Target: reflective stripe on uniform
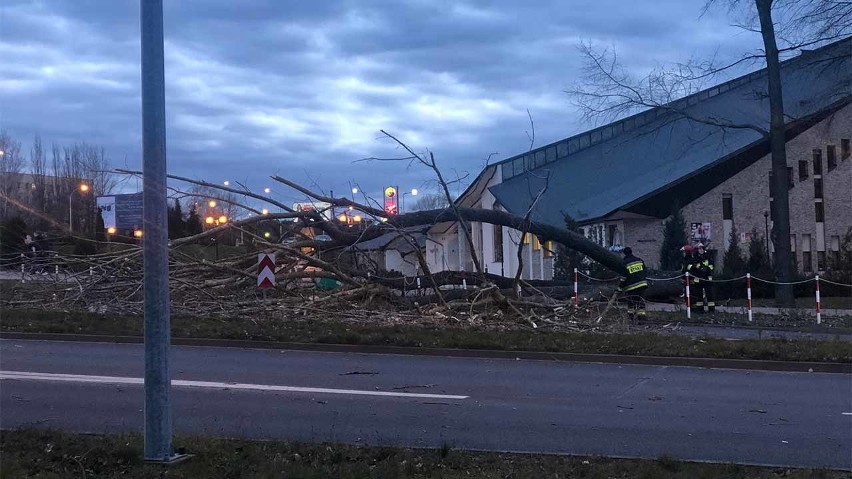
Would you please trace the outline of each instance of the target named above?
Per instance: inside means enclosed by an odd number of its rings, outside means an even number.
[[[649,287],[647,281],[643,280],[638,282],[637,282],[623,288],[623,291],[627,292],[630,291],[645,287]]]

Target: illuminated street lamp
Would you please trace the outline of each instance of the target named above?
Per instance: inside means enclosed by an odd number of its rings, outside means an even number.
[[[143,231],[141,230],[135,230],[134,233],[134,237],[139,238],[141,238],[143,235]]]
[[[271,233],[267,231],[263,233],[264,238],[266,238],[267,239],[271,237]]]
[[[264,208],[261,211],[262,215],[268,215],[269,211],[268,209]]]
[[[81,183],[78,188],[72,190],[69,195],[69,232],[73,232],[72,215],[73,213],[72,208],[72,204],[73,194],[79,189],[80,193],[85,193],[89,191],[89,187],[86,183]]]
[[[230,184],[230,182],[226,180],[223,182],[224,186],[229,186]]]
[[[209,216],[205,218],[205,223],[209,225],[212,225],[214,222],[214,218],[210,216]]]
[[[110,235],[114,235],[116,232],[117,231],[115,227],[111,227],[107,228],[107,233]]]
[[[352,191],[352,194],[357,194],[359,190],[358,189],[357,187],[353,187],[351,191]]]
[[[404,200],[405,196],[410,194],[410,195],[414,196],[418,195],[419,191],[415,188],[411,190],[409,191],[411,192],[403,192],[401,196],[401,210],[404,210]]]
[[[264,193],[268,194],[271,193],[271,188],[267,187],[265,188],[264,189]]]
[[[223,215],[218,218],[218,223],[221,224],[226,224],[228,220],[226,216]]]

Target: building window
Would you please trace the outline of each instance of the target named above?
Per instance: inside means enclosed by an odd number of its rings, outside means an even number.
[[[733,220],[733,212],[732,195],[728,194],[723,194],[722,200],[723,220]]]
[[[824,222],[825,220],[824,207],[824,203],[822,202],[816,202],[815,205],[815,218],[816,222]]]
[[[787,184],[788,189],[792,189],[794,185],[794,171],[793,167],[787,167],[787,178],[788,186]]]
[[[545,242],[544,247],[545,248],[544,255],[545,258],[549,258],[554,257],[556,253],[555,248],[554,242],[551,240],[549,240]]]
[[[846,160],[852,153],[850,151],[850,139],[841,139],[841,158],[842,160]]]
[[[493,229],[493,262],[503,262],[503,241],[502,226],[498,225],[492,225]]]
[[[800,181],[803,181],[807,179],[809,175],[808,166],[808,162],[805,160],[801,160],[797,163],[799,163],[799,177]]]
[[[813,175],[822,175],[822,158],[820,149],[813,149]]]
[[[615,242],[617,233],[617,225],[608,225],[607,228],[607,240],[608,246],[614,246],[618,243]]]
[[[827,168],[829,172],[835,169],[837,165],[836,152],[836,145],[827,145]]]
[[[822,272],[826,270],[826,252],[824,251],[818,251],[817,254],[817,271],[818,271]]]
[[[811,243],[809,234],[804,234],[806,235],[802,235],[802,271],[808,273],[813,271],[811,251]]]
[[[823,183],[821,178],[817,178],[815,179],[814,180],[814,198],[820,199],[823,198]]]
[[[538,252],[541,248],[541,243],[539,237],[536,235],[531,235],[532,237],[533,250]]]
[[[527,233],[522,233],[522,244],[529,244],[531,240],[531,234]]]
[[[832,236],[830,242],[830,246],[832,262],[831,266],[836,267],[840,266],[839,262],[840,262],[840,236]]]

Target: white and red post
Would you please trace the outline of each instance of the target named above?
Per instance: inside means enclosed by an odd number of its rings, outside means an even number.
[[[748,272],[746,276],[747,282],[747,297],[748,315],[748,319],[750,323],[753,319],[752,300],[751,275]]]
[[[685,294],[687,313],[687,318],[691,320],[691,310],[690,287],[690,275],[688,271],[685,274],[686,283],[685,290]]]
[[[578,269],[576,268],[575,267],[573,271],[574,275],[573,289],[574,295],[574,303],[575,307],[577,307],[579,303],[578,298]]]
[[[815,275],[815,290],[816,310],[817,324],[821,324],[821,315],[820,292],[820,284],[819,275]]]

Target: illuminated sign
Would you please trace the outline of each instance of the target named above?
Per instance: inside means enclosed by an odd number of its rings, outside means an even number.
[[[384,211],[389,215],[395,215],[399,213],[398,202],[399,199],[397,193],[397,187],[386,187],[384,191]]]

